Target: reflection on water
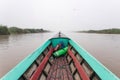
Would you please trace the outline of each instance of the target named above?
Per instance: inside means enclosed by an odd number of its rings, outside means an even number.
[[[120,53],[120,35],[113,34],[115,35],[109,34],[95,34],[77,33],[65,33],[67,36],[71,38],[77,42],[89,52],[95,57],[103,64],[108,68],[114,73],[118,76],[120,77],[120,68],[119,70],[120,65],[119,60],[120,62],[120,57],[119,59]],[[42,33],[38,34],[26,34],[16,35],[4,36],[0,36],[0,77],[1,77],[5,74],[18,63],[28,55],[33,52],[33,51],[45,41],[49,38],[55,34],[53,33]]]
[[[2,50],[8,48],[9,40],[9,35],[1,35],[0,38],[0,50]]]

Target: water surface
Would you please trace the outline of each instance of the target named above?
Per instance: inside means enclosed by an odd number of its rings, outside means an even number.
[[[5,74],[11,69],[18,63],[28,55],[32,53],[35,50],[44,42],[53,35],[49,33],[41,33],[39,34],[27,34],[15,35],[5,36],[7,35],[3,35],[1,36],[0,34],[0,77],[1,77]]]
[[[68,36],[69,36],[78,43],[91,54],[96,58],[105,66],[111,71],[119,77],[120,77],[120,61],[119,63],[120,59],[120,35],[118,34],[96,34],[80,33],[69,33]]]
[[[78,33],[64,33],[68,36],[74,40],[89,52],[110,70],[118,76],[120,77],[120,62],[119,64],[120,58],[119,58],[120,56],[120,35],[112,34],[96,34]],[[0,35],[0,77],[2,77],[4,75],[18,63],[28,55],[30,54],[38,47],[49,38],[53,36],[55,34],[53,33],[40,33],[38,34],[30,34],[12,35],[8,36],[4,35]]]

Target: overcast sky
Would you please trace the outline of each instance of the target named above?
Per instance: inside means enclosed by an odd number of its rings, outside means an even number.
[[[97,29],[116,28],[120,28],[120,0],[0,0],[0,24],[9,26],[16,26],[22,28],[40,28],[52,30],[58,30],[56,31],[65,30],[80,30]]]

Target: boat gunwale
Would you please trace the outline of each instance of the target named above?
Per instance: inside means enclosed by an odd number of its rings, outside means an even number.
[[[37,49],[31,54],[29,55],[18,64],[4,76],[0,79],[1,80],[16,80],[20,78],[20,77],[30,66],[37,58],[51,43],[52,41],[52,39],[56,39],[61,38],[68,39],[68,44],[72,45],[74,49],[78,52],[79,55],[83,57],[84,60],[85,58],[85,60],[96,73],[102,80],[120,80],[118,77],[109,70],[95,58],[88,52],[74,41],[71,39],[67,37],[56,37],[49,39],[46,41]],[[22,71],[21,69],[22,67]]]
[[[117,76],[108,69],[94,57],[88,52],[74,41],[71,39],[69,41],[70,45],[72,45],[76,51],[77,51],[79,55],[83,57],[84,60],[85,58],[85,60],[96,73],[102,80],[120,80]]]
[[[40,54],[42,54],[43,51],[50,45],[51,41],[49,40],[48,40],[44,42],[40,47],[33,51],[34,52],[30,54],[25,58],[21,61],[19,62],[21,63],[19,63],[14,67],[0,79],[1,80],[15,80],[19,79],[22,75],[30,66],[37,58]],[[24,65],[24,66],[23,67],[23,65]]]
[[[70,38],[66,37],[52,37],[54,38],[50,38],[49,40],[58,39],[65,39],[72,40]]]

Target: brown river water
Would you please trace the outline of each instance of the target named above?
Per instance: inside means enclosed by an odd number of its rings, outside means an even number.
[[[80,33],[76,33],[64,32],[64,34],[72,39],[82,46],[85,49],[97,59],[111,71],[115,74],[120,78],[120,57],[120,35],[116,34],[96,34]],[[30,34],[12,35],[0,35],[0,77],[2,77],[4,75],[15,66],[28,55],[32,53],[35,50],[44,42],[51,37],[55,35],[55,33],[39,33],[37,34]]]

